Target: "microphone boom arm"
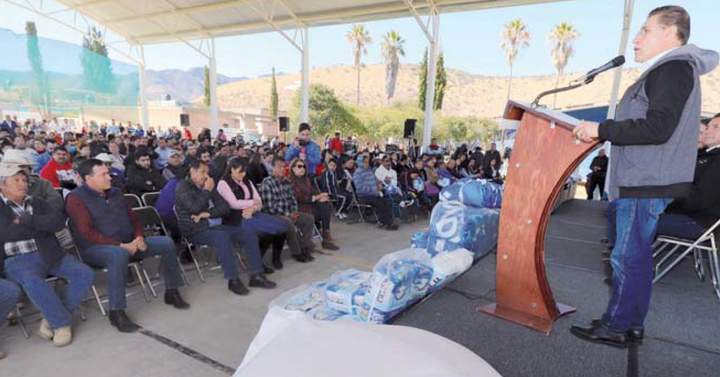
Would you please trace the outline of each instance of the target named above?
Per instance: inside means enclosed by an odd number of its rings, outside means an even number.
[[[537,108],[541,99],[547,95],[554,94],[567,91],[572,90],[585,85],[590,82],[584,81],[583,82],[572,84],[568,86],[554,89],[545,91],[539,94],[531,104],[531,107]]]

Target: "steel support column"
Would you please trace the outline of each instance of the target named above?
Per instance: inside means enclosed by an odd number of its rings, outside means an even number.
[[[433,12],[430,17],[430,22],[432,26],[430,45],[428,51],[428,68],[426,84],[425,108],[422,147],[423,151],[426,151],[430,143],[432,136],[434,99],[435,93],[436,64],[438,53],[439,19],[439,13]]]
[[[142,126],[146,129],[150,126],[149,122],[149,118],[148,105],[146,93],[147,80],[145,67],[146,67],[143,44],[138,46],[140,57],[140,64],[138,65],[139,75],[139,92],[140,108],[139,106],[140,113],[139,119]]]
[[[300,118],[301,122],[309,122],[309,85],[310,75],[309,56],[308,27],[301,28],[302,40],[302,70],[301,99]]]
[[[210,91],[210,127],[212,138],[217,135],[219,128],[218,101],[217,98],[217,77],[216,56],[215,39],[210,37],[209,71]]]
[[[625,0],[623,23],[623,25],[618,53],[621,55],[625,55],[628,46],[630,29],[633,11],[634,9],[634,0]],[[607,118],[612,119],[615,115],[618,97],[622,74],[622,69],[617,67],[614,71],[613,83],[609,103]]]

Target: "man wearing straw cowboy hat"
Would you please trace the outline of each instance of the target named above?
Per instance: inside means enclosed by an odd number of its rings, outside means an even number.
[[[28,184],[28,194],[34,198],[41,199],[48,202],[55,209],[63,210],[64,206],[63,199],[60,193],[53,188],[50,182],[35,175],[31,174],[33,164],[22,152],[16,149],[12,149],[5,152],[2,160],[2,164],[13,165],[21,168],[26,173]]]
[[[3,245],[0,255],[0,261],[7,277],[21,286],[30,299],[40,311],[43,317],[38,333],[40,337],[51,341],[58,347],[68,345],[72,340],[72,313],[86,295],[94,279],[94,272],[90,268],[64,252],[54,234],[64,228],[66,219],[64,213],[43,200],[29,196],[27,178],[24,168],[16,164],[0,163],[0,241]],[[68,283],[62,300],[45,279],[50,275],[62,278]]]

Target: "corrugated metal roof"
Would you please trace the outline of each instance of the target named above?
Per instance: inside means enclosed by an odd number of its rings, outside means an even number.
[[[133,43],[144,44],[171,42],[181,39],[193,39],[265,32],[280,29],[286,29],[367,21],[411,16],[410,8],[405,0],[226,0],[57,0],[63,4],[87,16]],[[444,0],[424,1],[408,1],[421,13],[427,14],[433,5],[442,13],[515,6],[568,0]]]

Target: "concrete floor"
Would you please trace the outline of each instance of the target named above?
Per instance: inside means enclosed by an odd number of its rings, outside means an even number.
[[[228,291],[220,270],[205,273],[207,282],[201,283],[194,271],[188,272],[192,286],[181,289],[182,293],[192,307],[186,311],[176,310],[162,303],[162,294],[147,304],[140,294],[128,298],[128,314],[146,330],[140,333],[123,334],[116,331],[100,313],[93,300],[83,305],[88,318],[84,323],[76,314],[73,345],[57,348],[35,335],[26,340],[18,326],[0,328],[0,348],[10,355],[0,362],[1,375],[17,377],[32,376],[76,377],[91,376],[118,377],[140,376],[144,377],[219,376],[230,375],[240,363],[266,312],[268,303],[284,291],[303,284],[323,279],[336,271],[349,268],[369,270],[385,254],[408,247],[411,234],[427,227],[427,219],[420,219],[412,224],[403,224],[398,231],[388,232],[367,224],[334,224],[334,236],[342,249],[331,256],[318,255],[314,263],[300,264],[290,259],[286,261],[284,269],[269,277],[279,285],[275,290],[252,290],[250,295],[242,297],[234,295]],[[27,320],[29,329],[33,333],[37,330],[39,316],[33,316]]]

